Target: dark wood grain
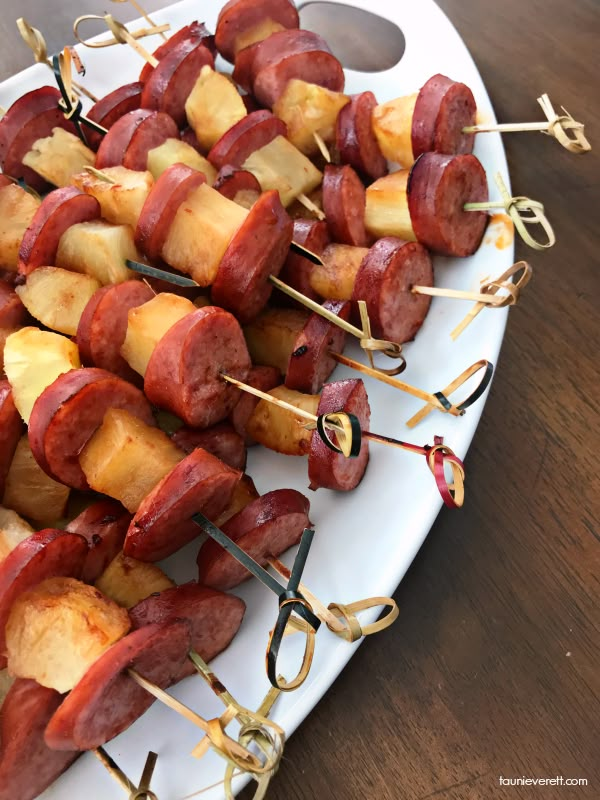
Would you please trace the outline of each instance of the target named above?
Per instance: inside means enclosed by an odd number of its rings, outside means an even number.
[[[600,8],[597,0],[477,0],[438,0],[464,38],[482,74],[498,116],[503,121],[539,119],[536,97],[544,91],[585,123],[595,151],[583,157],[572,156],[548,138],[530,134],[505,137],[514,189],[544,202],[559,243],[548,253],[536,254],[519,245],[517,256],[531,259],[536,275],[521,304],[512,311],[492,391],[468,458],[467,502],[462,512],[443,512],[396,594],[402,615],[393,627],[364,644],[333,687],[288,743],[282,766],[267,795],[275,800],[388,800],[587,799],[600,797],[600,622],[599,333],[598,205],[600,134],[598,91]],[[56,0],[43,6],[38,0],[2,0],[0,79],[31,63],[27,49],[13,36],[12,20],[21,13],[44,30],[51,50],[63,42],[77,13],[102,11],[107,3]],[[502,788],[498,777],[587,777],[588,788]],[[126,4],[118,8],[121,20],[132,15]],[[148,0],[150,11],[162,3]]]

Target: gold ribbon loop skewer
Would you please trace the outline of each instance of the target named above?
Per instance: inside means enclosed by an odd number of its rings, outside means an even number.
[[[150,784],[158,756],[155,752],[150,751],[147,757],[140,782],[138,789],[131,793],[128,800],[158,800],[157,796],[150,788]]]
[[[486,211],[503,207],[512,220],[516,229],[525,243],[536,250],[543,250],[552,247],[556,241],[555,235],[549,221],[545,215],[543,204],[539,202],[526,197],[511,197],[500,173],[496,173],[495,180],[503,200],[499,201],[466,203],[464,209],[470,211]],[[534,239],[528,231],[527,225],[540,224],[545,231],[548,241],[544,243]]]
[[[391,625],[397,618],[399,614],[398,606],[393,599],[386,597],[373,597],[347,604],[331,603],[326,607],[305,585],[301,583],[299,589],[306,598],[317,615],[328,628],[336,635],[351,643],[357,641],[362,637],[382,631]],[[389,607],[390,611],[377,621],[363,626],[357,618],[356,613],[381,606]],[[285,578],[289,579],[290,571],[282,562],[275,558],[271,558],[267,561],[275,570]],[[295,617],[290,627],[304,632],[306,624],[304,620]]]
[[[158,28],[154,22],[145,10],[134,0],[110,0],[116,3],[130,2],[133,7],[148,23],[148,24],[154,28]],[[162,31],[157,31],[164,40],[168,39]]]
[[[21,17],[16,22],[18,30],[26,45],[32,50],[35,62],[44,64],[52,70],[53,68],[50,60],[48,56],[46,43],[44,38],[40,31],[29,24],[25,19]],[[79,94],[83,94],[96,103],[98,98],[77,82],[72,81],[73,89]]]
[[[537,101],[547,117],[548,122],[493,124],[483,124],[466,127],[462,132],[469,133],[497,132],[502,133],[514,132],[537,131],[555,138],[571,153],[582,154],[591,150],[591,145],[585,136],[583,123],[578,122],[562,107],[564,115],[558,115],[554,109],[547,94],[543,94]]]
[[[454,380],[439,393],[435,393],[446,398],[453,393],[475,374],[481,370],[485,370],[483,377],[476,389],[463,401],[457,405],[452,407],[457,409],[461,415],[465,409],[481,396],[489,384],[493,371],[493,365],[488,361],[483,359],[476,362],[465,370]],[[408,420],[407,425],[409,428],[413,428],[419,423],[433,410],[438,409],[438,405],[430,402]],[[432,461],[429,468],[433,470],[431,465]]]
[[[83,15],[77,18],[73,25],[73,32],[78,41],[86,47],[99,48],[120,44],[128,44],[154,68],[159,61],[136,40],[169,29],[170,25],[163,25],[130,32],[125,25],[118,21],[110,14],[104,15]],[[89,20],[102,20],[115,38],[94,42],[86,41],[80,37],[79,26]]]
[[[527,261],[519,261],[513,265],[495,280],[488,281],[481,284],[481,296],[469,312],[450,334],[453,341],[457,338],[484,308],[486,303],[498,308],[515,304],[519,298],[521,290],[528,284],[533,274],[533,269]],[[520,272],[523,274],[513,283],[509,279]],[[497,294],[502,290],[507,291],[506,295],[501,297]],[[490,302],[495,299],[501,301],[494,304]]]

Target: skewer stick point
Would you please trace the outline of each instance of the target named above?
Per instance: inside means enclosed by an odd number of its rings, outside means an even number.
[[[320,220],[325,220],[325,215],[321,208],[314,203],[308,196],[301,192],[296,199],[306,208],[310,211]]]

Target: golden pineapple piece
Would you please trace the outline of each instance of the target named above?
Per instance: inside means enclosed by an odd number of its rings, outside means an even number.
[[[4,349],[7,338],[12,334],[17,332],[21,328],[0,328],[0,378],[4,377]]]
[[[32,454],[26,433],[19,441],[6,479],[4,495],[2,501],[4,506],[43,526],[47,526],[64,516],[70,492],[70,488],[50,478],[40,467]]]
[[[291,143],[309,157],[320,152],[314,133],[318,134],[326,144],[334,141],[336,123],[339,112],[350,100],[349,96],[292,77],[288,82],[282,95],[278,98],[273,107],[273,113],[287,124],[287,137]]]
[[[154,179],[149,171],[134,171],[121,166],[113,166],[94,173],[85,171],[73,176],[71,182],[84,192],[93,196],[97,199],[101,207],[101,216],[109,222],[116,224],[126,224],[135,229],[143,206],[154,183]],[[99,172],[105,177],[100,177]]]
[[[255,43],[262,41],[270,36],[271,34],[286,29],[281,24],[269,18],[263,19],[252,27],[246,29],[235,38],[234,51],[235,56],[241,50]]]
[[[173,587],[175,585],[159,567],[154,564],[139,561],[133,558],[126,556],[121,552],[116,556],[96,582],[95,586],[108,597],[127,610],[155,592],[160,592]]]
[[[247,475],[243,475],[241,479],[236,485],[229,504],[213,522],[216,526],[220,528],[232,517],[254,500],[260,496],[251,478]]]
[[[140,306],[130,309],[128,313],[128,325],[125,339],[121,347],[121,354],[133,369],[144,376],[151,356],[158,342],[173,325],[188,314],[196,310],[196,306],[188,299],[166,292],[161,292],[149,301]]]
[[[212,69],[209,65],[205,65],[202,69],[191,92],[186,100],[185,109],[189,125],[193,128],[201,147],[207,151],[234,125],[248,114],[241,96],[229,77]]]
[[[388,236],[396,236],[408,241],[416,241],[408,206],[407,185],[409,170],[401,170],[378,179],[367,188],[366,195],[365,225],[368,232],[377,238]]]
[[[104,417],[103,423],[88,442],[79,456],[79,462],[91,488],[120,501],[133,514],[142,501],[158,482],[184,458],[185,454],[160,429],[149,426],[125,410],[109,409]]]
[[[310,312],[299,309],[283,309],[275,308],[264,311],[251,323],[244,328],[244,334],[252,362],[258,365],[272,366],[278,368],[281,373],[285,375],[288,369],[288,362],[298,336],[310,316]]]
[[[166,262],[176,269],[189,275],[201,286],[208,286],[213,283],[220,263],[231,240],[247,216],[247,210],[228,199],[205,183],[189,194],[187,198],[179,207],[162,250],[162,256]],[[196,235],[189,235],[192,230]]]
[[[35,530],[13,510],[0,505],[0,562],[22,541],[30,536]]]
[[[83,143],[78,136],[58,127],[53,129],[51,136],[35,141],[31,150],[23,157],[23,164],[32,169],[50,183],[58,187],[70,185],[72,176],[83,171],[86,166],[93,166],[96,158],[95,153]]]
[[[260,400],[246,426],[247,434],[264,446],[277,452],[289,455],[306,455],[309,451],[312,431],[305,429],[306,420],[285,409],[264,400]],[[319,404],[320,396],[306,394],[289,389],[283,385],[267,392],[272,396],[315,415]]]
[[[0,267],[7,270],[16,271],[18,264],[18,251],[25,231],[29,226],[39,206],[41,201],[16,184],[0,187]]]
[[[6,626],[6,644],[9,672],[18,677],[36,680],[41,685],[63,693],[72,689],[96,660],[116,642],[129,632],[132,625],[127,611],[96,588],[70,577],[53,577],[43,581],[32,589],[21,594],[13,605]]]
[[[384,156],[390,161],[398,163],[401,167],[409,169],[415,161],[412,146],[412,126],[414,110],[418,93],[398,98],[376,106],[373,111],[372,118],[372,128]]]
[[[149,151],[147,165],[155,180],[170,166],[177,163],[182,163],[204,174],[209,185],[213,184],[218,173],[211,163],[186,142],[173,138],[169,138],[159,146]]]
[[[90,298],[100,286],[99,282],[91,276],[80,274],[56,267],[40,267],[28,275],[25,285],[16,287],[16,292],[31,315],[45,326],[64,334],[75,335],[82,313]]]
[[[59,375],[81,366],[78,349],[75,343],[60,334],[43,331],[34,327],[24,327],[7,337],[4,348],[4,370],[11,385],[14,403],[25,422],[28,423],[33,405],[44,389],[56,380]]]
[[[279,192],[281,201],[284,206],[288,206],[299,194],[307,194],[317,187],[322,181],[322,173],[313,165],[311,161],[283,136],[278,136],[266,145],[252,153],[244,163],[243,168],[254,174],[260,184],[263,191],[275,189]]]
[[[75,272],[84,273],[94,278],[103,285],[114,284],[135,278],[135,273],[128,269],[125,262],[129,259],[136,261],[140,259],[134,240],[133,230],[126,224],[117,225],[101,220],[94,220],[75,224],[69,227],[61,237],[55,261],[56,265]]]
[[[2,669],[4,670],[0,670],[0,707],[1,707],[7,694],[15,679],[9,674],[7,669]]]
[[[310,284],[314,291],[323,298],[335,300],[351,300],[355,281],[362,261],[370,249],[334,243],[327,246],[321,255],[322,265],[316,265],[311,269],[310,278]]]

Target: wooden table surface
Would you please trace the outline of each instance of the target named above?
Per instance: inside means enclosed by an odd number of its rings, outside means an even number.
[[[569,154],[555,142],[532,133],[505,137],[513,187],[543,202],[558,239],[552,251],[539,254],[517,244],[517,257],[530,259],[536,273],[519,306],[512,310],[491,393],[467,460],[468,494],[463,511],[442,512],[395,596],[402,613],[392,628],[364,643],[330,691],[288,743],[282,766],[267,795],[275,800],[402,800],[575,799],[600,798],[600,596],[599,361],[598,154],[600,150],[599,70],[600,6],[597,0],[477,0],[437,0],[463,36],[480,70],[500,121],[540,119],[535,98],[544,91],[584,123],[595,151],[582,157]],[[30,64],[29,52],[14,35],[13,20],[22,14],[45,32],[51,52],[66,42],[75,15],[111,11],[124,21],[135,15],[128,5],[68,0],[2,0],[0,79]],[[501,787],[499,777],[586,778],[588,787]],[[160,0],[146,0],[148,11],[164,5]]]

